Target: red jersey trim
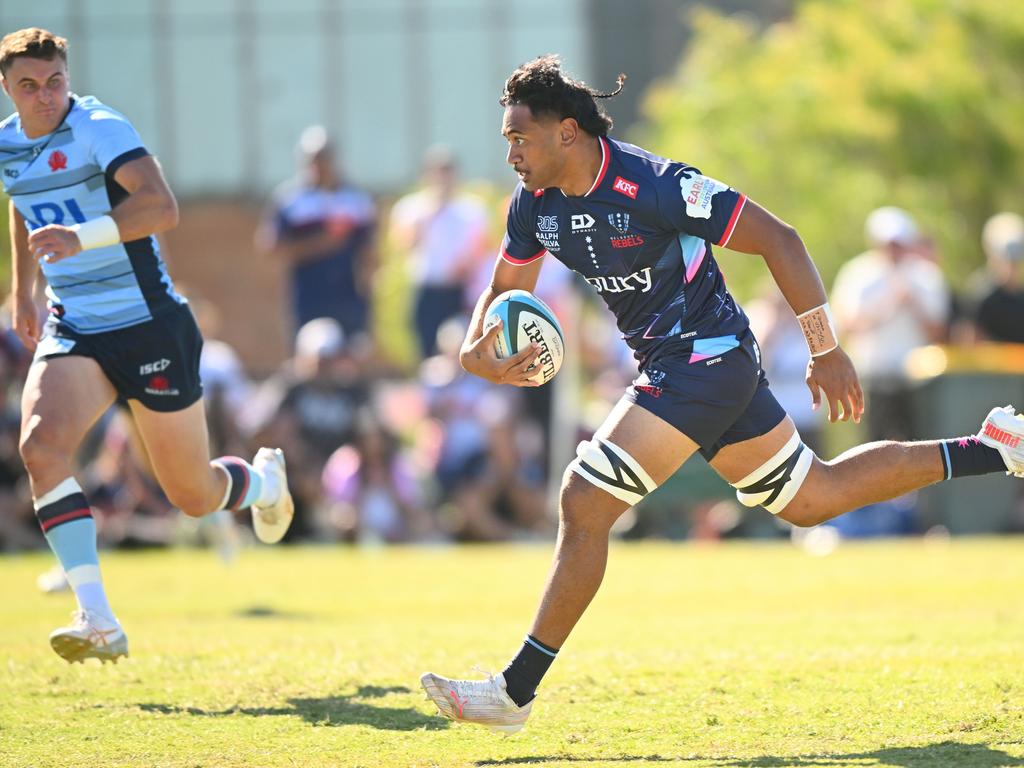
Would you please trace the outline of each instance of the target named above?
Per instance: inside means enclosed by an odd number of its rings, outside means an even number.
[[[510,263],[519,266],[528,264],[535,261],[546,253],[546,249],[542,249],[532,256],[526,259],[520,259],[510,255],[505,249],[501,249],[501,257]]]
[[[724,248],[728,243],[731,237],[741,212],[745,205],[747,198],[746,194],[741,194],[732,213],[724,233],[717,245]]]
[[[608,168],[610,159],[610,151],[607,146],[607,140],[603,137],[599,137],[599,140],[602,152],[602,162],[601,167],[593,184],[589,190],[585,193],[584,197],[588,196],[600,185],[604,178]]]

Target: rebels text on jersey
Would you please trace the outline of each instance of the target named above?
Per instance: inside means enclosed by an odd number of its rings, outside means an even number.
[[[0,123],[0,176],[6,191],[30,231],[51,224],[68,226],[108,214],[128,193],[114,178],[116,171],[127,162],[148,155],[137,132],[125,117],[90,96],[72,96],[70,110],[62,123],[53,133],[32,139],[25,136],[17,112]],[[53,263],[41,262],[51,314],[50,322],[60,324],[80,333],[91,334],[124,328],[147,321],[184,301],[174,290],[153,236],[85,251]]]
[[[620,331],[642,365],[669,343],[675,352],[689,353],[692,362],[714,357],[736,347],[749,326],[747,319],[726,289],[722,274],[712,255],[711,246],[727,244],[747,197],[685,164],[661,158],[632,145],[601,137],[602,166],[593,186],[584,196],[570,197],[555,188],[530,193],[520,183],[511,203],[501,257],[520,266],[543,256],[545,250],[580,275],[598,291],[615,316]]]

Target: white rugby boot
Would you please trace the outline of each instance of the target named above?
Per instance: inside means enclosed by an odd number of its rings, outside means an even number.
[[[1007,467],[1007,473],[1024,479],[1024,414],[1017,414],[1011,405],[1000,408],[993,408],[986,418],[977,436],[980,442],[999,451]]]
[[[281,449],[261,447],[253,460],[253,466],[262,474],[275,476],[280,490],[277,500],[269,506],[260,506],[253,504],[251,508],[254,530],[259,540],[270,545],[279,542],[288,530],[294,515],[294,503],[288,487],[284,455]]]
[[[531,712],[533,700],[520,708],[507,694],[503,674],[491,675],[485,680],[453,680],[428,672],[421,675],[420,682],[427,695],[438,708],[441,715],[453,721],[480,724],[494,732],[510,734],[522,729]]]
[[[56,629],[50,634],[50,644],[55,652],[70,663],[81,662],[88,658],[96,658],[105,663],[109,661],[116,664],[118,657],[129,655],[127,637],[120,625],[114,620],[102,616],[92,611],[80,610],[72,613],[73,619],[70,625]]]

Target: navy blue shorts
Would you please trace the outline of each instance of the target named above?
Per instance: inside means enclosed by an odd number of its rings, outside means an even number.
[[[766,434],[786,417],[785,411],[772,394],[760,362],[760,354],[752,333],[748,332],[741,338],[739,346],[716,357],[691,362],[691,353],[667,351],[649,362],[627,390],[626,397],[637,405],[655,414],[697,443],[702,456],[709,462],[722,447]]]
[[[203,343],[200,331],[188,305],[178,305],[145,322],[117,330],[91,334],[78,333],[58,322],[47,322],[35,359],[49,359],[71,355],[89,357],[97,362],[121,399],[138,401],[148,409],[164,412],[183,410],[201,398],[203,392],[199,374],[199,361]]]

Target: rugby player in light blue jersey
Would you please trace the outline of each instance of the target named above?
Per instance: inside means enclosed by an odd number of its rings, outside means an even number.
[[[598,589],[604,575],[611,524],[699,451],[748,506],[760,506],[792,524],[811,527],[850,510],[953,477],[1008,471],[1024,478],[1024,420],[1010,407],[992,409],[977,436],[916,443],[878,442],[859,446],[826,463],[802,444],[792,421],[771,394],[745,314],[729,294],[712,252],[713,245],[761,256],[804,329],[810,356],[806,380],[815,406],[827,401],[830,421],[860,419],[865,406],[854,368],[836,340],[820,277],[796,231],[739,192],[684,163],[668,160],[607,136],[612,122],[594,101],[615,94],[599,94],[563,74],[558,57],[546,56],[522,65],[505,83],[502,133],[509,145],[507,160],[521,178],[509,210],[506,236],[490,285],[479,299],[460,358],[466,370],[493,382],[529,387],[536,349],[498,360],[493,348],[499,325],[483,332],[483,312],[495,296],[510,289],[533,290],[546,252],[583,276],[607,304],[638,361],[639,375],[593,438],[581,444],[563,479],[560,501],[560,528],[553,568],[533,624],[521,648],[503,672],[484,680],[454,680],[426,672],[422,686],[444,716],[510,733],[524,727],[538,684]]]
[[[162,488],[173,503],[190,516],[251,507],[257,536],[274,543],[284,535],[294,513],[280,450],[261,448],[252,464],[234,456],[210,460],[205,416],[198,370],[202,339],[187,303],[174,290],[153,235],[178,224],[177,205],[159,167],[128,120],[93,97],[78,97],[69,91],[66,41],[45,30],[30,28],[11,33],[0,41],[0,71],[3,87],[17,111],[0,124],[0,175],[9,198],[13,257],[12,282],[14,331],[35,356],[23,392],[20,450],[29,475],[37,518],[75,593],[79,606],[71,625],[55,630],[49,638],[54,651],[70,662],[93,658],[113,661],[128,654],[127,639],[107,600],[98,564],[95,527],[87,500],[74,476],[74,456],[86,432],[119,397],[127,401]],[[35,298],[40,273],[46,284],[49,316],[42,324]]]

